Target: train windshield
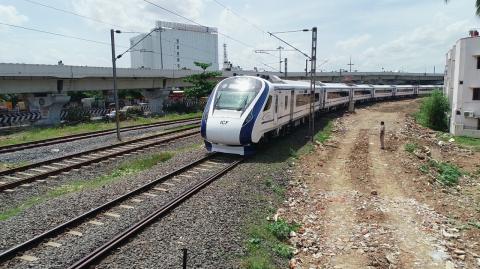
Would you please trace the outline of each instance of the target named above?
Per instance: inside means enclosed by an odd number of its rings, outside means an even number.
[[[253,78],[243,77],[236,77],[225,80],[218,86],[216,95],[215,99],[214,110],[229,110],[244,111],[250,104],[260,91],[262,87],[261,81]]]

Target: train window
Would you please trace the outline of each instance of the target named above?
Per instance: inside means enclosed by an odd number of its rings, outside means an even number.
[[[297,107],[300,106],[306,105],[310,103],[309,98],[309,94],[300,94],[296,96],[296,105]]]
[[[480,56],[475,57],[477,58],[477,69],[480,69]]]
[[[268,111],[271,107],[272,100],[272,96],[269,96],[269,97],[265,106],[264,111]]]
[[[315,93],[315,102],[319,102],[320,100],[320,94],[319,93]]]
[[[473,91],[473,99],[471,100],[480,100],[480,88],[474,88]]]
[[[327,99],[335,99],[344,97],[348,97],[349,96],[349,92],[345,91],[338,91],[333,92],[328,92],[327,95]]]
[[[288,107],[288,96],[285,96],[285,111]]]
[[[275,99],[275,113],[278,113],[278,96],[276,96]]]
[[[243,77],[232,77],[234,78],[227,79],[220,83],[217,89],[216,97],[215,98],[214,109],[225,110],[229,110],[244,111],[251,103],[261,90],[262,86],[261,81],[256,79]]]

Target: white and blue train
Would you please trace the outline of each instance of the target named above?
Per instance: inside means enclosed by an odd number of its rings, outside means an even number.
[[[218,83],[212,92],[206,104],[201,123],[201,134],[204,139],[207,150],[211,152],[219,152],[246,155],[254,154],[254,145],[260,142],[262,138],[269,136],[277,136],[287,129],[297,126],[306,121],[310,114],[310,81],[294,81],[282,80],[275,76],[265,77],[243,76],[237,76],[225,79]],[[356,102],[362,102],[392,98],[428,94],[440,86],[386,85],[368,85],[337,83],[325,83],[317,82],[315,87],[314,106],[316,112],[328,110],[348,105],[351,101]]]

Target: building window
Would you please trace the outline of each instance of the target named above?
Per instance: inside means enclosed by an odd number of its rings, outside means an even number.
[[[177,44],[177,49],[178,51],[179,47]]]
[[[473,88],[473,99],[471,100],[480,100],[480,88]]]
[[[181,59],[177,58],[177,62],[180,62],[180,60]]]
[[[177,56],[179,56],[179,52],[177,52]]]
[[[477,58],[477,69],[480,69],[480,56],[475,57]]]
[[[180,64],[177,64],[177,68],[181,69],[180,68]]]
[[[179,39],[176,39],[176,43],[179,43]]]

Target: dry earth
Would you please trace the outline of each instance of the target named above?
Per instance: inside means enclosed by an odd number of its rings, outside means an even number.
[[[404,151],[404,144],[413,142],[426,147],[433,159],[453,161],[467,172],[474,172],[480,166],[480,154],[461,149],[448,143],[438,143],[434,133],[413,123],[408,114],[417,111],[419,104],[418,99],[383,103],[360,109],[335,121],[333,136],[325,145],[317,145],[313,152],[302,157],[296,164],[295,178],[291,182],[284,208],[279,209],[278,214],[289,221],[300,223],[303,227],[296,233],[291,233],[290,242],[295,249],[295,256],[290,262],[290,268],[480,268],[480,227],[476,227],[471,223],[480,223],[480,181],[475,176],[463,177],[457,187],[445,187],[418,170],[419,166],[426,161],[424,156],[418,156]],[[382,119],[386,124],[387,150],[381,150],[379,144],[379,123]]]

